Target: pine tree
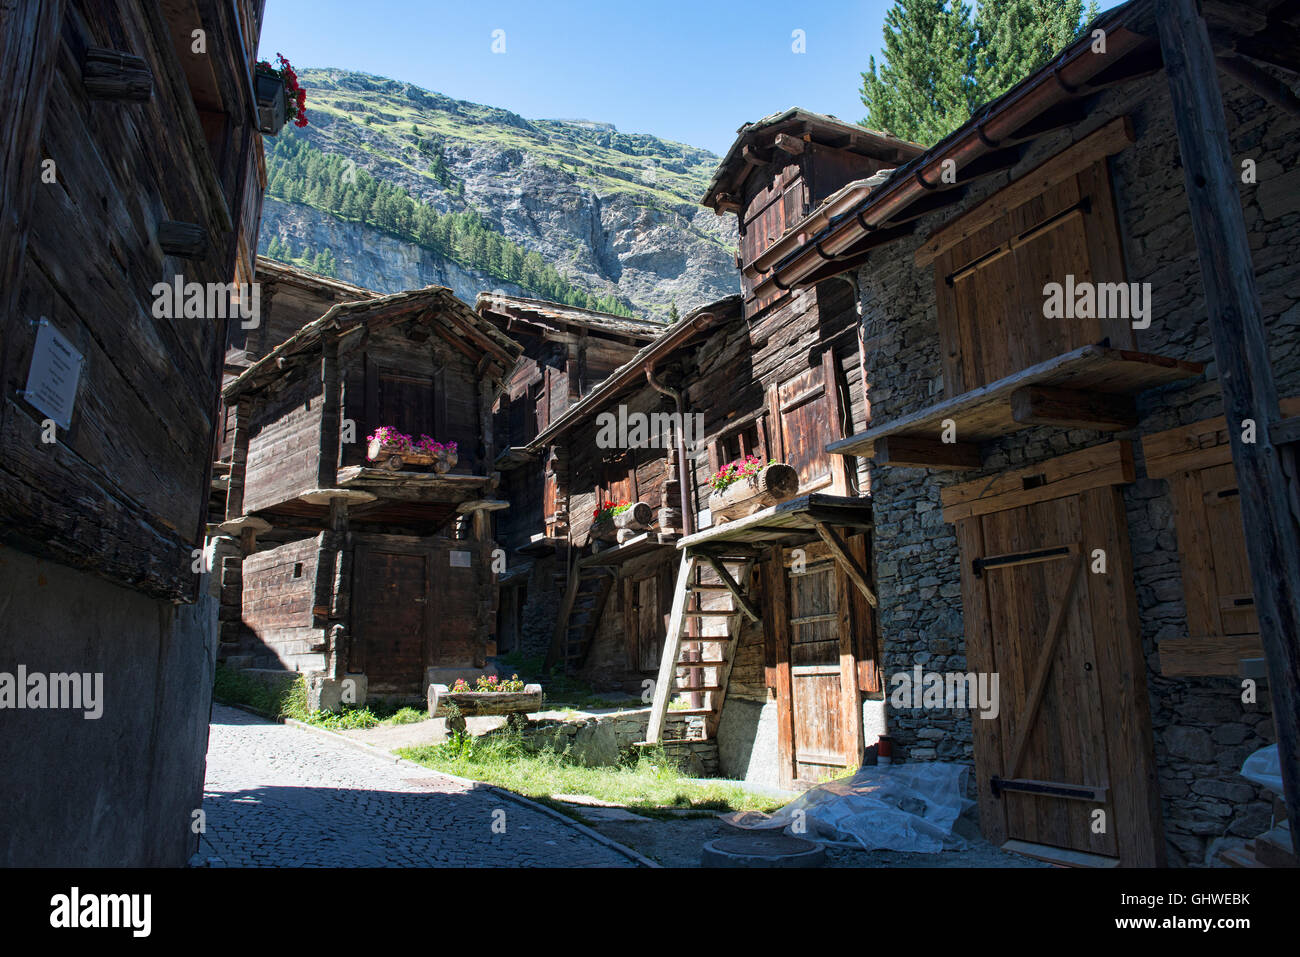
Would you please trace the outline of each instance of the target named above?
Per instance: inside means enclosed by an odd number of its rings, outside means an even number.
[[[668,316],[668,321],[670,324],[678,322],[680,318],[678,310],[675,301],[671,301]]]
[[[885,17],[883,62],[878,66],[873,56],[862,76],[861,98],[869,113],[861,123],[930,146],[966,121],[977,106],[998,96],[1047,61],[1081,33],[1082,0],[981,0],[975,14],[963,0],[896,0]],[[1096,15],[1096,4],[1090,0],[1085,23]]]
[[[869,113],[862,124],[923,144],[932,144],[963,123],[971,114],[976,33],[970,19],[971,9],[965,3],[942,0],[897,0],[885,16],[883,61],[878,69],[874,56],[870,58],[868,70],[862,74],[861,98]]]
[[[1039,0],[981,0],[975,19],[977,49],[974,75],[976,103],[994,99],[1043,64],[1077,37],[1081,29],[1082,0],[1056,0],[1050,3]],[[1096,3],[1090,3],[1083,23],[1091,22],[1097,11]]]

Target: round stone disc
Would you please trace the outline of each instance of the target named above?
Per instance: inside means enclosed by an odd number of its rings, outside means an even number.
[[[708,843],[702,848],[701,863],[703,867],[820,867],[825,861],[825,848],[818,843],[772,831],[722,837]]]

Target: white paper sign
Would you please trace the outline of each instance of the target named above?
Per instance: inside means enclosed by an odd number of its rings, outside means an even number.
[[[23,397],[25,401],[47,415],[65,430],[70,428],[83,358],[67,339],[54,328],[43,316],[39,323],[26,388]]]
[[[449,552],[451,567],[462,567],[466,568],[471,567],[472,563],[471,551],[453,550]]]

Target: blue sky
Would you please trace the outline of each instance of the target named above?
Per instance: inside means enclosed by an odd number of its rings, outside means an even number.
[[[457,98],[509,109],[528,118],[582,118],[613,123],[622,131],[647,133],[723,153],[739,125],[795,105],[856,122],[865,114],[857,93],[869,56],[880,53],[882,24],[890,0],[828,0],[721,2],[714,0],[524,0],[472,0],[450,3],[434,0],[267,0],[260,51],[264,59],[281,52],[297,67],[340,67],[391,77]],[[493,33],[504,30],[505,53],[492,53]],[[806,53],[793,52],[795,30],[802,30]],[[1103,10],[1119,1],[1105,0]]]

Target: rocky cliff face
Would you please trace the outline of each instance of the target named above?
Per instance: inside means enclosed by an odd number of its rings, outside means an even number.
[[[618,301],[633,313],[664,319],[674,303],[680,313],[738,290],[733,218],[720,218],[697,203],[719,158],[709,152],[643,135],[625,135],[606,124],[560,120],[530,121],[503,110],[455,100],[396,81],[337,70],[304,70],[299,75],[308,92],[309,128],[281,131],[280,138],[305,138],[314,156],[343,159],[343,176],[354,168],[401,189],[418,203],[444,214],[472,212],[522,253],[536,252],[579,292]],[[448,285],[469,302],[483,289],[539,296],[540,291],[511,280],[512,270],[487,260],[453,256],[374,224],[375,216],[351,215],[323,189],[305,190],[303,165],[277,170],[278,156],[272,155],[268,164],[272,177],[259,244],[265,252],[273,237],[293,250],[333,251],[338,277],[387,292],[434,283]]]

